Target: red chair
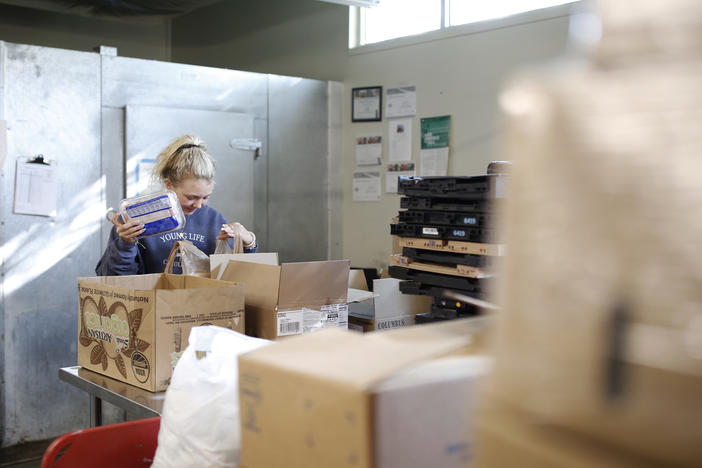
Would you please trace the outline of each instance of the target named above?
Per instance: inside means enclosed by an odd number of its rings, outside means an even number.
[[[51,443],[45,452],[42,459],[41,468],[118,468],[147,467],[151,466],[156,449],[158,432],[160,425],[160,417],[150,418],[78,430],[61,435]]]

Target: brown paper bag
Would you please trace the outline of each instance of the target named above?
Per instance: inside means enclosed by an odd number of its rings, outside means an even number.
[[[186,240],[181,240],[174,243],[166,264],[164,273],[173,273],[173,266],[177,255],[179,254],[181,262],[183,275],[190,275],[210,278],[210,272],[209,257],[190,242]]]

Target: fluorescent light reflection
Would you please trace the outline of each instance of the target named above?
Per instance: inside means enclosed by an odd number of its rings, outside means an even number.
[[[58,210],[55,220],[51,225],[50,233],[46,233],[47,225],[43,223],[34,224],[25,232],[19,234],[4,244],[0,249],[0,256],[6,272],[4,282],[4,294],[8,296],[35,279],[60,262],[73,252],[89,237],[100,229],[105,210],[105,206],[101,195],[106,185],[104,176],[74,196],[66,207]]]

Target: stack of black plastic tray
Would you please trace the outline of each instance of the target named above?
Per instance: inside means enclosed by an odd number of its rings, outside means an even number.
[[[398,237],[401,253],[391,256],[389,271],[390,276],[401,280],[400,289],[403,293],[433,296],[434,300],[430,310],[416,316],[416,323],[451,319],[479,314],[481,310],[476,304],[484,300],[494,278],[493,269],[505,251],[498,234],[493,227],[494,210],[505,194],[506,174],[486,174],[468,177],[400,177],[398,187],[401,194],[401,210],[395,223],[391,224],[391,234]]]

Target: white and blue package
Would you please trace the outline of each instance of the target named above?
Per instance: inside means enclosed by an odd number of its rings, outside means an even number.
[[[186,219],[179,202],[176,194],[171,191],[164,191],[122,200],[120,203],[120,211],[122,219],[126,222],[131,220],[135,220],[144,225],[145,229],[143,233],[137,237],[146,237],[180,229],[184,227]]]

